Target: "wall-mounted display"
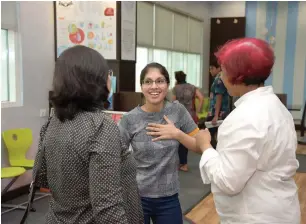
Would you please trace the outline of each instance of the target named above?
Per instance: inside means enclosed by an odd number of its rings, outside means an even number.
[[[101,53],[105,59],[112,60],[116,59],[116,6],[116,1],[109,1],[105,2],[101,1],[55,1],[55,28],[56,58],[67,48],[77,45],[83,45],[94,49]]]

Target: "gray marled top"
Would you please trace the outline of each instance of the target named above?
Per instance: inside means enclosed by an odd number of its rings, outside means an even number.
[[[159,112],[153,112],[151,113],[143,111],[140,106],[137,107],[123,116],[119,124],[119,128],[124,141],[127,145],[131,144],[133,148],[133,153],[137,166],[137,181],[139,190],[142,197],[156,198],[170,196],[179,192],[178,169],[179,162],[178,155],[178,150],[179,142],[175,140],[164,140],[152,142],[153,137],[146,134],[147,130],[146,129],[148,123],[154,123],[165,124],[166,122],[163,117],[165,115],[174,123],[176,127],[186,133],[190,133],[198,128],[191,116],[184,106],[177,101],[173,102],[166,102],[165,107]]]
[[[191,115],[194,116],[196,115],[195,106],[195,98],[196,88],[195,86],[188,83],[185,83],[181,84],[177,84],[173,89],[173,93],[176,97],[176,98],[180,103],[184,105]]]

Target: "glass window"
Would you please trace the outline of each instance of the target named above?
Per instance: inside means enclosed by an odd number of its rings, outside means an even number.
[[[2,61],[1,85],[1,100],[2,102],[6,102],[9,101],[9,60],[8,41],[8,31],[3,29],[1,29],[1,37],[2,41],[1,45],[2,55]]]
[[[196,86],[199,87],[201,86],[200,69],[200,56],[195,54],[188,54],[187,57],[187,82]]]
[[[203,81],[202,77],[203,79],[202,74],[202,56],[198,54],[196,55],[196,59],[197,65],[196,63],[197,69],[197,83],[195,84],[196,86],[201,88],[202,86],[202,79]]]
[[[135,86],[135,92],[141,92],[140,81],[140,74],[142,70],[148,63],[148,50],[147,48],[143,48],[137,47],[137,54],[136,69]]]
[[[179,52],[172,52],[172,62],[171,71],[168,72],[171,72],[171,87],[174,87],[175,81],[176,83],[175,76],[175,71],[184,71],[186,73],[185,67],[184,64],[184,54]]]
[[[166,67],[168,66],[168,55],[166,50],[160,50],[154,49],[153,52],[153,61],[161,64]]]
[[[21,106],[21,92],[20,88],[20,76],[17,76],[16,73],[17,70],[16,65],[18,64],[16,60],[16,32],[11,30],[1,29],[1,36],[2,40],[1,45],[2,56],[1,81],[1,103],[2,101],[1,107]],[[17,96],[18,93],[18,98]]]

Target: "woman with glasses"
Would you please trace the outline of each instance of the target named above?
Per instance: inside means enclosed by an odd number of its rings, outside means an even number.
[[[163,65],[156,63],[150,63],[142,71],[140,77],[141,88],[145,98],[145,104],[137,107],[123,116],[120,122],[119,127],[124,143],[132,146],[137,165],[137,180],[141,198],[145,220],[145,224],[150,224],[150,219],[156,224],[182,224],[182,213],[178,196],[179,187],[178,174],[179,163],[178,152],[179,144],[182,143],[188,148],[195,149],[195,138],[189,136],[195,136],[199,130],[186,108],[178,102],[169,102],[166,99],[170,81],[168,72]],[[157,131],[160,124],[164,127],[162,130],[170,134],[165,135]],[[157,135],[160,137],[152,137]]]
[[[202,94],[199,89],[195,86],[191,84],[186,82],[186,74],[182,71],[176,71],[175,74],[176,84],[172,91],[173,95],[172,96],[172,101],[178,100],[181,104],[183,104],[191,115],[196,124],[198,121],[197,113],[201,113],[200,112],[202,108],[204,98]],[[188,149],[182,144],[180,144],[179,148],[180,170],[186,172],[188,171],[188,167],[187,163],[188,157]],[[195,104],[196,97],[199,101],[199,105],[196,109]]]

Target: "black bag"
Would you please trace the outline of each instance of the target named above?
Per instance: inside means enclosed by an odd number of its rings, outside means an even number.
[[[42,137],[43,135],[43,139],[45,134],[45,133],[51,119],[51,117],[49,117],[48,122],[43,127],[41,131],[41,149],[40,155],[37,159],[36,164],[37,165],[35,174],[34,172],[33,175],[33,179],[30,185],[28,198],[28,202],[24,214],[20,223],[21,224],[25,224],[27,218],[32,208],[32,206],[37,188],[42,187],[44,187],[41,185],[48,185],[46,184],[42,184],[42,181],[39,180],[39,174],[42,169],[44,157],[45,149],[44,139],[43,140]]]
[[[24,224],[27,218],[29,213],[32,208],[32,204],[35,196],[35,192],[37,188],[36,185],[37,178],[35,177],[37,176],[36,174],[32,181],[30,185],[29,193],[28,197],[28,201],[26,209],[22,219],[20,223],[20,224]],[[37,170],[38,171],[41,167],[43,156],[44,153],[42,152],[38,161],[38,165]],[[43,150],[44,152],[44,148],[43,146]]]

